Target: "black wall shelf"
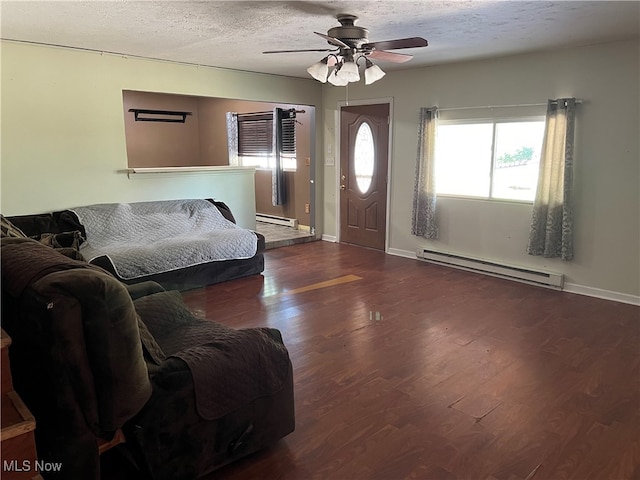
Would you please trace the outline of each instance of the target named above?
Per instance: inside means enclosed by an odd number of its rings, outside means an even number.
[[[132,108],[127,111],[133,112],[135,121],[157,122],[174,123],[186,123],[186,117],[193,114],[191,112],[181,111],[156,110],[150,109],[136,109]]]

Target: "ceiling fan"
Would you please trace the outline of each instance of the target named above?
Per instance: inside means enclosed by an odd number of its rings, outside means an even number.
[[[414,37],[376,42],[368,42],[368,29],[354,25],[359,17],[348,14],[340,14],[336,17],[340,25],[329,29],[326,35],[318,32],[313,32],[324,39],[335,48],[325,49],[309,49],[265,51],[264,54],[281,53],[312,52],[331,52],[323,59],[307,69],[311,76],[323,83],[328,81],[334,85],[341,86],[346,85],[350,82],[359,81],[360,77],[357,62],[364,58],[365,62],[365,84],[370,84],[382,78],[385,74],[378,66],[373,64],[370,59],[399,63],[410,61],[413,56],[409,54],[388,51],[428,46],[428,42],[424,38]],[[329,67],[335,67],[329,74]]]

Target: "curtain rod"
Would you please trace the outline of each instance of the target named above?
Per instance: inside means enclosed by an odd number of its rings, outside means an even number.
[[[541,106],[545,106],[548,104],[546,103],[538,103],[520,104],[498,105],[475,106],[469,107],[460,107],[442,108],[438,108],[438,111],[468,110],[475,109],[482,109],[503,108],[524,107]],[[584,100],[580,99],[576,99],[576,104],[582,104]],[[558,103],[555,100],[554,103]]]
[[[234,113],[234,115],[258,115],[271,114],[274,112],[272,111],[263,111],[261,112],[254,112],[238,113]],[[300,113],[302,114],[307,112],[304,110],[297,110],[292,108],[292,109],[283,110],[286,112],[295,112],[296,114]]]

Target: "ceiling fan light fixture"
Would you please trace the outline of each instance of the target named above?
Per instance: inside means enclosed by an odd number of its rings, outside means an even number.
[[[313,32],[326,40],[331,48],[316,49],[274,50],[262,52],[266,54],[301,52],[332,52],[320,61],[307,68],[307,72],[315,79],[322,83],[328,82],[334,85],[344,86],[351,82],[358,82],[361,77],[359,71],[358,63],[363,57],[366,62],[365,73],[365,84],[370,85],[385,76],[385,72],[368,60],[367,56],[375,60],[397,63],[403,63],[412,59],[413,55],[405,53],[400,53],[389,50],[410,49],[429,46],[427,40],[420,37],[411,37],[375,42],[369,42],[369,29],[354,25],[358,18],[354,15],[341,13],[336,16],[340,25],[329,29],[326,35],[318,32]]]
[[[371,62],[370,60],[366,59],[366,66],[364,74],[365,78],[365,85],[369,85],[379,80],[387,74],[379,67]]]
[[[353,59],[347,59],[343,64],[340,70],[338,75],[344,77],[347,82],[357,82],[360,80],[360,76],[358,67],[356,63]]]
[[[322,83],[326,83],[329,71],[328,64],[328,56],[310,66],[306,71],[314,78]]]
[[[328,76],[328,82],[335,86],[346,86],[349,82],[345,76],[340,74],[341,70],[338,65]]]

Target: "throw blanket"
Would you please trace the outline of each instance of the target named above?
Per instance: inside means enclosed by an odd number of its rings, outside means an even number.
[[[52,253],[50,248],[43,248],[42,244],[33,239],[13,237],[5,237],[2,241],[1,269],[3,288],[13,297],[19,297],[28,285],[51,273],[71,269],[88,269],[100,272],[104,272],[94,265],[90,265],[83,261],[77,261],[66,256]]]
[[[160,351],[163,356],[180,358],[187,364],[193,377],[197,410],[202,419],[213,420],[219,418],[258,398],[275,394],[283,387],[290,368],[290,361],[279,330],[270,328],[253,328],[236,330],[216,322],[196,317],[183,302],[180,293],[176,291],[168,291],[145,296],[134,301],[136,311],[157,343],[153,350]]]
[[[257,238],[254,232],[240,227],[224,218],[217,208],[207,200],[171,200],[122,204],[101,204],[74,208],[74,211],[85,228],[87,238],[79,251],[89,263],[98,256],[106,256],[111,260],[118,275],[126,280],[210,262],[254,257],[257,250]]]

